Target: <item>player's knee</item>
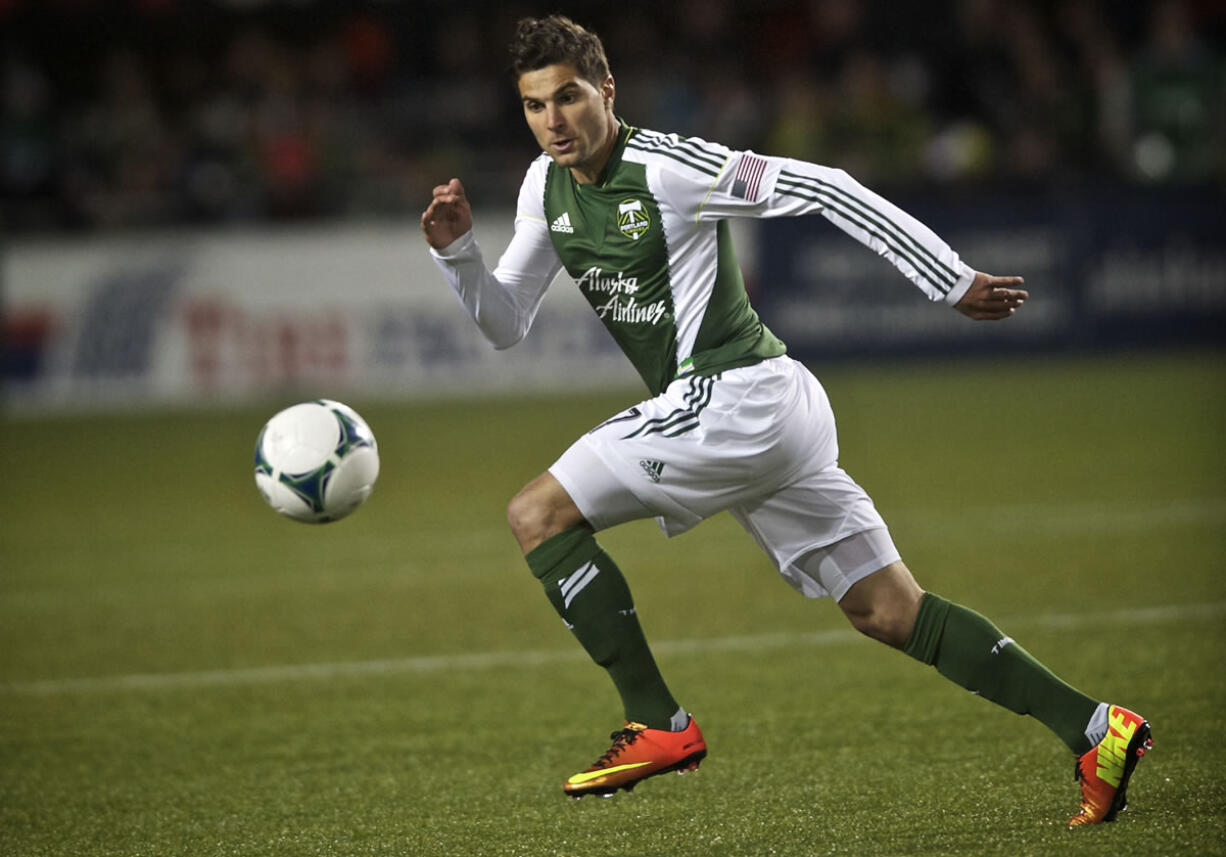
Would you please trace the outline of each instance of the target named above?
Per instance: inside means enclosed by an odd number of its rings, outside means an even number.
[[[520,491],[508,504],[507,521],[522,550],[526,554],[543,542],[573,523],[563,512],[548,491],[541,490],[538,482],[533,482]]]
[[[526,485],[508,504],[507,517],[509,525],[525,555],[549,538],[569,528],[584,523],[584,518],[565,490],[551,474],[547,472]]]
[[[897,648],[905,647],[913,629],[923,592],[902,563],[897,562],[859,581],[848,591],[839,604],[852,626],[865,635]]]
[[[911,633],[913,622],[896,611],[880,608],[857,611],[844,610],[845,614],[854,628],[862,634],[896,648],[902,648],[906,643]]]
[[[513,497],[507,506],[507,519],[510,529],[521,546],[530,543],[538,543],[543,540],[540,534],[544,530],[547,517],[544,506],[527,486]]]

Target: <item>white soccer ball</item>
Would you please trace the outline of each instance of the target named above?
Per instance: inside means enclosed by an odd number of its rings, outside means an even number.
[[[367,423],[351,408],[339,402],[321,399],[294,405],[274,415],[261,430],[255,448],[255,482],[264,498],[278,513],[300,522],[319,523],[334,521],[349,515],[370,496],[379,472],[379,460],[376,440]]]

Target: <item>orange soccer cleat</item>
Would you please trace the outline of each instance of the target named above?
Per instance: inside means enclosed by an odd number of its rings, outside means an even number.
[[[686,729],[678,732],[649,728],[639,723],[627,722],[623,728],[610,736],[613,742],[609,749],[590,767],[570,777],[563,785],[564,791],[573,798],[580,798],[590,793],[610,798],[619,788],[630,792],[641,780],[672,771],[683,773],[695,770],[708,753],[705,741],[695,721],[691,717]]]
[[[1153,746],[1150,725],[1140,715],[1113,704],[1108,711],[1108,732],[1102,740],[1078,759],[1075,768],[1075,778],[1081,782],[1081,804],[1079,812],[1070,819],[1069,827],[1112,822],[1127,805],[1126,794],[1128,783],[1138,762]]]

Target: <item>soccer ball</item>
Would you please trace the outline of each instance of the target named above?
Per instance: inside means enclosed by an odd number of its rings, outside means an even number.
[[[280,514],[300,522],[319,523],[334,521],[349,515],[370,496],[379,471],[379,460],[376,440],[369,426],[354,410],[339,402],[320,399],[294,405],[274,415],[263,427],[256,442],[254,476],[257,487],[270,506]]]

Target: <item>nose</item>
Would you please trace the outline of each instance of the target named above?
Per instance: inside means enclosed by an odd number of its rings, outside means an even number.
[[[547,128],[554,130],[562,127],[565,123],[562,115],[562,111],[553,103],[547,103],[545,108],[546,116],[546,124]]]

